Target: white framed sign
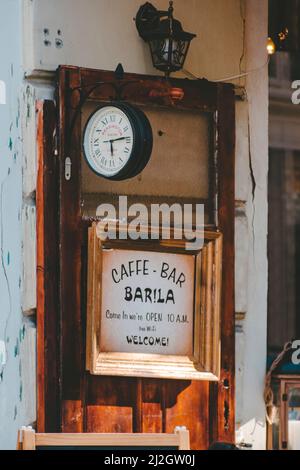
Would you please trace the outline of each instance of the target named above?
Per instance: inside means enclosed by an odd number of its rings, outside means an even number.
[[[118,352],[188,356],[192,356],[193,350],[194,288],[195,264],[195,256],[181,254],[123,250],[104,250],[102,255],[103,261],[101,308],[101,352]]]
[[[217,232],[204,232],[204,244],[201,250],[193,252],[185,251],[183,243],[177,240],[163,241],[124,241],[112,240],[101,242],[95,225],[89,229],[87,339],[87,368],[92,374],[202,380],[218,380],[220,364],[220,307],[222,236]]]

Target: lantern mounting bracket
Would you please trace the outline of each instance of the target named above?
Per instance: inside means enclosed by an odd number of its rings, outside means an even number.
[[[159,28],[160,19],[164,17],[170,17],[173,13],[173,1],[170,1],[170,6],[168,11],[160,11],[155,8],[151,3],[147,2],[141,6],[137,14],[135,19],[138,32],[141,37],[146,41],[147,33],[148,32]]]
[[[93,83],[83,85],[69,88],[69,106],[74,112],[73,117],[70,123],[70,127],[68,133],[70,141],[72,136],[76,122],[84,105],[90,97],[94,91],[104,86],[111,87],[114,93],[110,100],[120,101],[124,100],[123,92],[126,87],[131,84],[137,83],[137,80],[124,80],[124,71],[123,67],[121,63],[119,63],[114,73],[115,75],[115,80],[111,81],[97,81]],[[72,106],[72,99],[75,93],[79,93],[79,98],[78,102],[76,106]]]

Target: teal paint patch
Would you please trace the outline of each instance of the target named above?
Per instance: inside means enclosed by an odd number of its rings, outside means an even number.
[[[14,421],[15,421],[17,417],[18,412],[17,407],[16,405],[14,408],[14,419],[13,417]]]
[[[14,350],[14,357],[17,357],[19,355],[20,351],[19,342],[19,338],[18,340],[17,338],[16,343]]]
[[[10,252],[8,252],[7,255],[7,264],[9,267],[10,263]]]
[[[19,340],[21,344],[23,340],[24,341],[26,333],[26,329],[24,324],[23,326],[19,331]]]
[[[9,140],[8,147],[11,152],[13,147],[13,142],[11,137]]]
[[[23,394],[23,389],[22,380],[20,383],[19,394],[19,398],[20,402],[22,402]]]

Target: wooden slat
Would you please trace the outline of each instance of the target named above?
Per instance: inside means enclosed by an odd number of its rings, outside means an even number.
[[[180,445],[180,432],[172,434],[141,434],[137,433],[133,434],[123,433],[109,433],[105,434],[85,433],[87,434],[77,433],[51,434],[36,434],[36,446],[116,446],[171,446],[171,447]],[[185,433],[183,440],[183,445],[187,445],[188,436]]]
[[[37,213],[37,369],[38,373],[37,388],[37,423],[39,431],[58,431],[60,426],[59,409],[59,322],[58,268],[59,264],[58,245],[58,178],[56,160],[54,153],[54,135],[56,124],[56,115],[55,106],[52,101],[38,101],[37,106],[37,160],[38,166],[36,199]]]
[[[155,433],[66,433],[36,433],[32,428],[24,428],[19,433],[21,437],[18,442],[18,450],[34,450],[39,447],[43,447],[94,446],[104,447],[108,446],[123,447],[129,446],[136,447],[176,447],[180,450],[190,450],[189,431],[185,428],[175,429],[174,433],[167,434]]]
[[[135,401],[133,411],[133,428],[134,432],[138,433],[142,432],[143,424],[143,410],[142,405],[143,407],[143,380],[139,378],[136,379],[135,396]]]
[[[203,450],[207,449],[209,445],[209,382],[203,382],[173,381],[175,382],[166,382],[166,427],[165,432],[169,433],[177,426],[186,426],[190,433],[191,449]]]
[[[86,414],[85,418],[86,424],[85,432],[125,432],[130,433],[134,431],[134,417],[136,402],[136,379],[132,378],[102,377],[88,375],[86,383]]]
[[[161,432],[166,432],[166,409],[165,388],[166,380],[145,379],[141,381],[143,385],[142,406],[141,412],[142,416],[142,432],[152,432],[156,433]]]
[[[221,310],[221,381],[217,384],[211,384],[210,408],[211,418],[210,432],[212,441],[220,441],[235,442],[235,363],[234,290],[234,224],[235,180],[234,176],[235,166],[235,106],[234,91],[232,85],[219,85],[218,112],[218,145],[219,151],[217,167],[218,173],[218,227],[223,235],[223,263]]]
[[[78,103],[78,94],[70,94],[70,88],[80,85],[80,76],[77,69],[73,69],[71,74],[69,70],[59,69],[59,100],[60,132],[59,147],[60,175],[60,261],[61,265],[60,274],[61,318],[62,368],[62,428],[63,432],[83,431],[84,408],[83,396],[84,352],[83,348],[84,336],[84,328],[82,324],[81,307],[81,245],[82,241],[81,232],[80,201],[80,150],[80,118],[76,123],[70,139],[70,123],[72,118],[74,106]],[[70,158],[72,163],[71,172],[71,178],[68,182],[65,177],[65,158]]]
[[[29,450],[29,451],[37,449],[36,448],[36,435],[34,430],[32,429],[25,429],[21,431],[22,435],[22,450]]]

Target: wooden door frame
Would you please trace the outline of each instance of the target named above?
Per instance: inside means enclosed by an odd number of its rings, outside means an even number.
[[[70,94],[70,89],[83,86],[99,77],[114,80],[114,73],[94,70],[62,66],[57,73],[57,113],[58,157],[54,158],[54,145],[50,127],[47,123],[47,114],[54,116],[53,106],[45,103],[39,107],[43,117],[39,123],[38,143],[40,147],[38,185],[37,193],[38,207],[38,320],[38,431],[51,432],[61,430],[65,432],[82,432],[85,428],[85,407],[84,388],[87,375],[85,371],[84,342],[85,333],[81,305],[81,265],[82,248],[85,241],[82,236],[84,223],[80,213],[80,158],[76,157],[76,152],[80,145],[81,132],[79,120],[75,124],[71,142],[67,141],[66,130],[80,97],[75,93]],[[223,253],[221,343],[221,381],[209,384],[210,396],[209,412],[210,429],[209,442],[220,441],[234,442],[235,427],[234,398],[235,379],[234,374],[235,363],[234,358],[235,345],[234,328],[234,198],[235,180],[234,176],[235,154],[235,105],[234,88],[231,84],[210,83],[205,80],[191,81],[172,78],[172,85],[185,89],[188,105],[196,100],[203,109],[215,109],[218,114],[218,157],[217,161],[218,191],[217,211],[218,227],[223,233],[224,240]],[[143,419],[138,405],[133,415],[133,432],[141,432]],[[127,79],[157,82],[158,77],[125,74]],[[65,178],[65,157],[72,159],[72,177],[68,182]],[[44,270],[44,264],[57,253],[60,248],[54,270]],[[136,404],[141,403],[142,385],[141,379],[136,379]],[[59,164],[50,171],[48,180],[42,168],[52,160]],[[53,234],[53,227],[58,227],[58,233]],[[47,199],[41,196],[46,193]]]
[[[59,342],[60,326],[59,303],[59,228],[58,224],[59,202],[59,190],[58,165],[56,151],[56,110],[54,101],[38,101],[36,105],[37,123],[37,189],[36,193],[37,229],[37,424],[39,432],[56,432],[60,426],[60,346]]]

